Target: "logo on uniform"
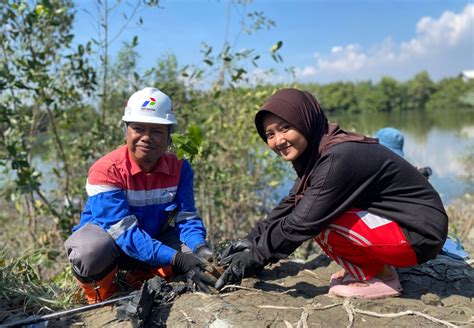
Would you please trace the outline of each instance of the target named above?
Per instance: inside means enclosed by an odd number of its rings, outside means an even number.
[[[149,100],[147,100],[142,104],[141,109],[150,110],[154,110],[156,109],[152,107],[156,104],[156,99],[152,97],[150,97]]]

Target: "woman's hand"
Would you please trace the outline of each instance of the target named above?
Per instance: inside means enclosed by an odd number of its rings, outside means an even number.
[[[231,263],[233,257],[239,253],[244,252],[250,252],[253,246],[252,242],[250,240],[246,239],[241,239],[230,244],[223,252],[220,259],[219,264],[222,266],[226,266]]]
[[[238,253],[233,254],[228,267],[217,281],[215,285],[215,289],[221,290],[225,286],[231,284],[240,284],[243,278],[248,277],[255,273],[259,272],[263,267],[261,264],[254,260],[252,252],[250,250],[246,250]]]

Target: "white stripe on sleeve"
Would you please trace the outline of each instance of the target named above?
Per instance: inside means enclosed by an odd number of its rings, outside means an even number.
[[[86,190],[87,194],[89,197],[94,196],[101,193],[112,191],[121,190],[120,188],[112,185],[98,185],[90,184],[87,180],[86,186]]]

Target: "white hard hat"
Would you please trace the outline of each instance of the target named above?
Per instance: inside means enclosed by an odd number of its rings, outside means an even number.
[[[172,110],[172,103],[169,97],[158,89],[150,87],[147,87],[136,92],[128,99],[122,121],[127,122],[134,122],[151,123],[171,125],[177,123],[176,118]]]

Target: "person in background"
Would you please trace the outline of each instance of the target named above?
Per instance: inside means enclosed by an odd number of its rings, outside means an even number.
[[[403,149],[404,145],[404,138],[403,134],[399,130],[392,127],[386,127],[381,129],[376,132],[375,137],[378,138],[380,144],[385,146],[400,156],[404,158],[404,153]],[[443,254],[459,260],[465,260],[469,258],[468,253],[464,249],[461,243],[461,241],[457,236],[453,235],[454,236],[448,236],[440,252]],[[431,167],[422,167],[417,169],[427,180],[432,175],[432,171]]]
[[[216,282],[204,273],[205,263],[202,259],[211,259],[212,251],[206,242],[206,229],[195,208],[193,185],[193,172],[188,161],[179,159],[172,153],[166,152],[171,140],[170,136],[172,129],[177,124],[170,97],[156,88],[147,87],[132,94],[127,103],[123,117],[126,144],[109,153],[95,162],[89,170],[86,187],[88,198],[79,223],[64,244],[73,272],[89,303],[103,301],[118,292],[116,274],[119,269],[127,270],[125,281],[137,289],[145,279],[158,275],[168,280],[175,275],[185,274],[197,284],[198,288],[205,290]]]
[[[385,146],[394,152],[399,156],[404,157],[404,153],[403,149],[404,145],[404,137],[402,133],[398,129],[391,127],[386,127],[381,129],[376,132],[375,137],[378,138],[380,144]],[[429,167],[420,167],[422,168],[417,168],[418,172],[419,172],[428,179],[432,174],[432,169]]]
[[[327,255],[341,266],[341,270],[331,276],[329,295],[372,299],[396,296],[403,290],[394,267],[409,267],[425,262],[435,257],[447,236],[448,219],[439,195],[422,175],[404,159],[380,144],[375,139],[344,131],[336,124],[329,123],[317,100],[309,92],[296,89],[281,89],[271,96],[257,113],[255,119],[256,128],[263,141],[281,158],[292,163],[297,178],[291,191],[270,213],[266,219],[260,220],[244,238],[231,244],[223,253],[220,263],[227,267],[215,285],[218,290],[229,284],[239,283],[242,279],[258,272],[267,264],[274,263],[289,256],[305,241],[313,238]]]

